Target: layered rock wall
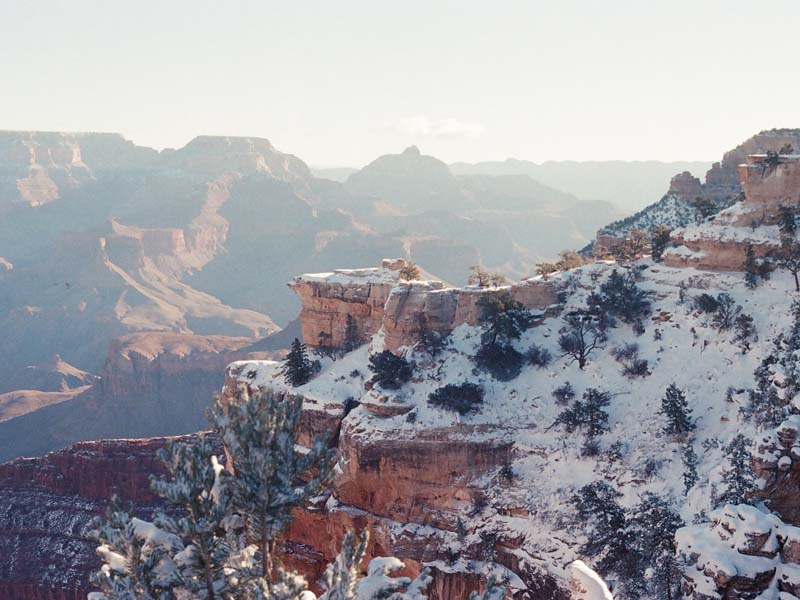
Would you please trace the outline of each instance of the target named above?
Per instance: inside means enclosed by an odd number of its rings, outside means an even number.
[[[92,519],[104,512],[112,495],[117,494],[124,503],[133,502],[146,519],[160,504],[150,491],[149,475],[162,473],[162,465],[155,453],[167,442],[167,438],[135,440],[110,440],[80,443],[64,450],[33,459],[20,459],[0,465],[0,569],[0,600],[82,600],[91,589],[88,577],[101,566],[95,551],[96,543],[90,536]]]
[[[405,260],[384,260],[383,267],[351,270],[340,270],[330,273],[303,275],[292,281],[289,286],[300,296],[302,307],[300,316],[303,339],[311,346],[343,347],[349,317],[355,320],[360,339],[367,339],[383,328],[386,347],[393,351],[416,344],[422,327],[445,334],[463,324],[475,325],[479,320],[478,301],[483,295],[492,293],[493,289],[463,288],[448,288],[438,281],[401,281],[399,271]],[[556,291],[551,283],[539,280],[527,280],[507,288],[515,299],[531,310],[543,310],[556,302]]]
[[[720,213],[708,222],[675,231],[671,238],[671,246],[664,254],[664,263],[670,266],[690,266],[702,269],[733,271],[743,269],[746,247],[751,244],[757,257],[764,257],[774,252],[780,244],[780,236],[777,224],[780,205],[800,205],[800,155],[781,155],[772,160],[766,155],[750,155],[744,164],[739,165],[738,172],[745,195],[745,200]]]

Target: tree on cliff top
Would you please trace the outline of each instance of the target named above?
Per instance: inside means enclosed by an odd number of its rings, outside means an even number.
[[[301,343],[296,337],[292,343],[291,348],[281,368],[281,373],[283,374],[285,382],[293,387],[297,387],[303,385],[311,380],[316,369],[315,365],[309,358],[305,344]]]
[[[233,466],[232,472],[226,471],[217,461],[214,444],[201,437],[197,444],[176,443],[162,453],[169,477],[153,481],[153,490],[181,510],[157,515],[152,523],[134,517],[132,512],[113,504],[105,520],[97,520],[95,535],[100,544],[98,552],[104,563],[93,582],[103,591],[90,594],[90,600],[170,600],[190,597],[206,600],[315,600],[304,579],[273,564],[274,537],[291,520],[292,508],[302,505],[319,492],[331,469],[332,450],[319,438],[309,452],[297,451],[301,399],[267,392],[248,393],[244,388],[227,406],[216,401],[213,420]],[[425,570],[415,580],[390,575],[403,565],[395,558],[378,558],[370,562],[367,578],[360,575],[367,537],[345,534],[340,554],[324,574],[327,590],[319,600],[425,600],[424,590],[432,580]]]
[[[410,261],[407,261],[404,266],[400,270],[399,272],[401,280],[408,281],[418,280],[421,272],[418,266],[414,263]]]

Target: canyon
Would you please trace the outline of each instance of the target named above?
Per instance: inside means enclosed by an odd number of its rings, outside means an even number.
[[[1,427],[0,456],[8,458],[53,450],[78,439],[61,415],[125,414],[129,424],[121,428],[102,415],[89,421],[96,424],[83,438],[133,434],[149,436],[188,432],[199,424],[194,414],[185,414],[186,428],[175,430],[180,407],[197,407],[201,402],[186,395],[193,391],[208,400],[221,381],[221,370],[195,369],[196,383],[161,390],[161,398],[173,397],[174,410],[148,400],[151,389],[117,395],[117,379],[137,372],[114,374],[116,341],[131,335],[198,336],[197,344],[221,335],[244,347],[267,339],[272,352],[286,347],[293,337],[275,335],[296,319],[301,304],[284,283],[300,272],[334,269],[346,264],[375,264],[388,255],[419,262],[441,279],[458,282],[465,278],[470,265],[481,263],[509,273],[531,273],[537,257],[558,251],[564,235],[583,244],[597,227],[617,213],[608,203],[586,203],[526,177],[458,177],[441,161],[413,150],[380,158],[344,183],[316,178],[302,160],[259,138],[199,136],[181,148],[158,151],[139,146],[117,134],[0,131],[0,404],[8,424]],[[64,363],[86,374],[88,390],[54,390],[33,366],[47,364],[57,354]],[[404,202],[408,190],[441,197],[441,204]],[[231,358],[226,350],[220,350],[220,362]]]
[[[308,384],[289,389],[274,359],[287,340],[271,345],[257,336],[203,335],[193,331],[130,332],[112,342],[100,380],[83,379],[83,371],[60,358],[46,366],[53,373],[41,387],[78,390],[76,397],[0,423],[1,438],[47,438],[47,444],[22,446],[28,455],[77,441],[73,436],[97,434],[89,419],[127,427],[115,436],[146,436],[128,417],[139,409],[161,424],[202,430],[201,414],[213,387],[230,401],[245,388],[297,393],[304,397],[299,443],[308,444],[321,435],[337,448],[338,468],[327,493],[296,514],[281,546],[283,563],[317,583],[345,530],[370,530],[369,556],[395,555],[405,562],[409,574],[429,566],[434,574],[431,599],[463,599],[492,573],[502,576],[513,599],[567,600],[575,589],[569,565],[581,557],[585,532],[571,499],[581,486],[598,480],[613,483],[627,509],[646,491],[669,497],[684,522],[700,521],[679,531],[678,548],[691,564],[686,591],[695,600],[731,596],[737,589],[759,594],[772,584],[789,600],[800,591],[795,578],[800,520],[794,501],[798,487],[797,424],[791,421],[764,432],[742,416],[743,393],[726,398],[726,390],[752,387],[752,374],[778,334],[788,331],[793,283],[781,271],[750,292],[740,273],[744,244],[772,247],[779,242],[773,214],[779,204],[795,203],[800,162],[795,155],[783,155],[775,168],[764,168],[765,155],[732,156],[710,170],[704,184],[683,173],[672,180],[670,193],[685,200],[699,189],[713,197],[745,197],[706,222],[677,228],[661,263],[639,260],[639,285],[652,295],[653,311],[643,322],[644,336],[620,322],[583,370],[563,356],[557,343],[566,315],[578,310],[619,265],[600,260],[548,278],[528,278],[504,288],[533,313],[532,325],[515,344],[521,352],[537,344],[555,357],[549,369],[528,365],[512,381],[500,381],[477,369],[472,361],[480,341],[477,299],[498,290],[455,286],[424,272],[421,281],[403,281],[400,275],[408,256],[357,269],[334,268],[286,278],[301,310],[297,331],[312,349],[341,349],[348,320],[356,322],[363,345],[351,352],[319,357],[322,371]],[[37,458],[16,458],[0,466],[0,555],[35,556],[35,560],[0,564],[0,599],[80,598],[89,589],[88,574],[99,565],[88,537],[90,519],[104,509],[113,490],[138,504],[146,517],[158,504],[147,487],[147,474],[161,472],[155,453],[165,438],[83,441]],[[766,483],[759,493],[775,515],[744,507],[712,508],[711,496],[725,462],[720,443],[740,431],[758,441],[754,468]],[[552,391],[569,381],[580,394],[594,386],[614,393],[598,457],[583,456],[579,437],[554,426],[562,408]],[[680,444],[664,433],[659,401],[670,381],[685,389],[701,426],[691,440],[699,455],[698,484],[684,494]],[[679,289],[691,296],[728,292],[752,316],[759,335],[746,351],[682,298]],[[399,390],[384,389],[370,382],[368,356],[386,348],[415,362],[414,378]],[[477,381],[485,395],[480,408],[463,416],[428,403],[429,395],[444,384]],[[168,248],[187,247],[186,235],[132,233],[117,226],[117,231],[151,257]],[[633,341],[649,362],[648,375],[632,381],[609,350]],[[423,324],[449,340],[439,356],[431,356],[415,347]],[[723,548],[735,568],[724,570],[713,560]],[[755,573],[740,557],[762,559],[766,567]],[[741,160],[736,184],[730,180],[728,163]],[[158,269],[185,269],[170,259]],[[38,207],[57,206],[61,199],[52,199]]]

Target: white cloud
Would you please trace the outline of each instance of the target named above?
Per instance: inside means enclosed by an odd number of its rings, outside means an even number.
[[[481,136],[484,130],[483,125],[477,122],[466,122],[453,118],[432,119],[424,115],[414,115],[398,120],[392,125],[393,129],[402,134],[416,137],[433,138],[476,138]]]

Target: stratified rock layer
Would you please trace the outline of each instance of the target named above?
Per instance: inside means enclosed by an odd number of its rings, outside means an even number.
[[[301,320],[303,339],[309,345],[318,347],[341,348],[344,344],[349,318],[355,322],[359,339],[367,339],[383,329],[386,348],[396,352],[402,347],[416,345],[423,327],[446,335],[461,324],[476,325],[479,317],[478,300],[494,289],[446,287],[439,281],[402,281],[399,271],[406,263],[404,259],[385,260],[381,267],[349,270],[338,270],[331,273],[309,274],[297,277],[289,285],[297,293],[302,303]],[[542,311],[556,302],[556,292],[551,283],[539,280],[527,280],[507,287],[513,297],[529,309]]]
[[[146,518],[159,503],[149,490],[149,475],[161,473],[161,464],[155,453],[167,442],[166,438],[136,440],[111,440],[82,443],[37,459],[20,459],[0,465],[0,555],[0,600],[75,600],[85,597],[90,590],[89,576],[100,567],[100,562],[94,551],[96,544],[90,537],[92,519],[103,513],[112,495],[117,494],[123,502],[133,502]]]

